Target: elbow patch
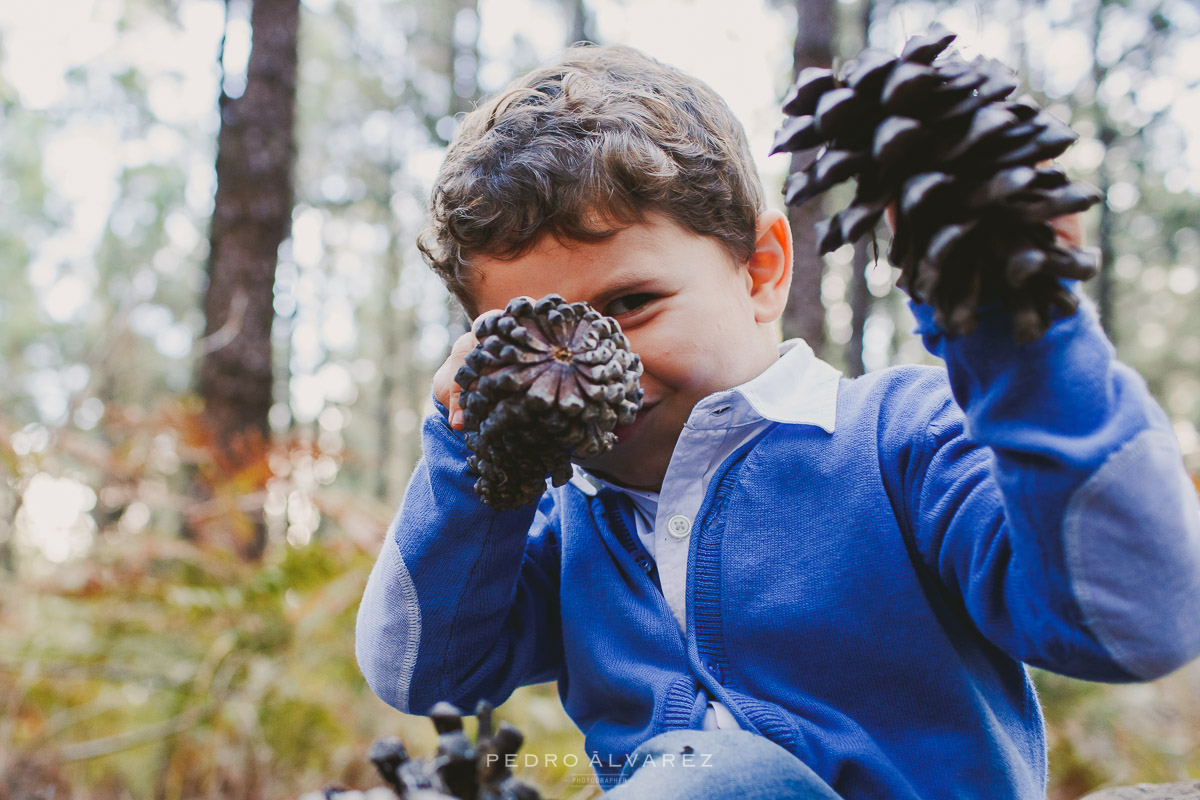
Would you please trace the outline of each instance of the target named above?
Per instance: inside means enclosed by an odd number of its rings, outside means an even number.
[[[1088,627],[1117,664],[1143,681],[1160,677],[1183,665],[1200,651],[1200,499],[1182,464],[1176,440],[1168,432],[1145,430],[1116,451],[1071,498],[1064,521],[1065,556],[1072,589]]]
[[[413,582],[393,538],[389,535],[371,573],[357,614],[355,647],[358,664],[372,690],[384,701],[398,710],[407,713],[409,708],[410,686],[417,659],[421,629],[421,612]]]

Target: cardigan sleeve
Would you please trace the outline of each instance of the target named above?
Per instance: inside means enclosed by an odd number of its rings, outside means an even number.
[[[1185,469],[1170,423],[1138,374],[1118,361],[1086,297],[1077,314],[1057,319],[1043,338],[1023,345],[1013,343],[1007,315],[995,309],[985,313],[975,333],[953,338],[939,329],[928,306],[912,304],[926,348],[946,361],[950,390],[927,395],[915,444],[905,464],[905,502],[920,556],[987,639],[1014,657],[1033,665],[1084,679],[1114,681],[1154,679],[1176,669],[1200,653],[1200,502]]]
[[[498,513],[480,501],[473,489],[475,478],[467,469],[468,450],[461,434],[449,427],[445,407],[438,403],[436,412],[424,419],[422,430],[423,453],[370,576],[356,620],[356,657],[369,685],[381,699],[403,712],[422,714],[438,701],[448,700],[469,713],[482,697],[499,706],[518,686],[557,678],[562,657],[559,611],[559,517],[552,492],[546,493],[538,505]]]

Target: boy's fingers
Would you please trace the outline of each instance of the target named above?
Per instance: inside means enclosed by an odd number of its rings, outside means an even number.
[[[473,331],[462,334],[454,343],[449,356],[435,377],[435,396],[447,407],[451,428],[460,429],[464,428],[463,414],[459,401],[462,389],[454,378],[458,371],[464,363],[466,355],[473,349],[477,341]]]
[[[1077,248],[1083,248],[1083,231],[1080,213],[1073,213],[1052,219],[1051,223],[1061,241],[1066,245]],[[1048,159],[1037,163],[1036,167],[1040,169],[1054,167],[1055,161]]]
[[[446,360],[439,368],[434,375],[434,393],[439,402],[447,405],[450,401],[452,392],[457,394],[457,384],[454,379],[458,369],[464,364],[466,354],[474,347],[475,341],[473,334],[468,332],[459,337],[454,343]]]
[[[466,354],[470,352],[474,347],[477,341],[474,333],[469,331],[458,337],[452,346],[450,356],[450,360],[456,360],[460,365],[465,358]]]
[[[449,416],[451,427],[457,430],[464,428],[464,417],[462,409],[459,406],[459,397],[461,393],[461,388],[456,385],[452,390],[450,402],[448,406]]]
[[[446,407],[452,429],[460,430],[465,427],[463,411],[459,403],[462,389],[454,379],[459,369],[464,365],[466,356],[478,343],[477,333],[483,319],[503,313],[499,308],[481,313],[476,319],[471,330],[458,337],[453,344],[448,358],[434,375],[434,396]]]
[[[1067,245],[1077,248],[1083,248],[1083,232],[1080,214],[1075,213],[1051,219],[1051,223],[1055,229],[1060,240]]]
[[[461,410],[459,406],[459,400],[461,392],[461,388],[456,381],[452,381],[449,392],[449,395],[446,404],[450,422],[452,427],[456,427],[461,415]]]

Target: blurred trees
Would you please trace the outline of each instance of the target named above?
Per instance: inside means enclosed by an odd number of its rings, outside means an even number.
[[[1100,258],[1097,285],[1098,310],[1102,326],[1111,338],[1113,334],[1112,304],[1113,300],[1113,209],[1107,201],[1098,206],[1097,242]],[[1097,141],[1102,149],[1095,171],[1096,185],[1105,199],[1112,189],[1112,182],[1106,161],[1107,152],[1115,137],[1115,131],[1109,123],[1106,105],[1099,100],[1099,88],[1107,82],[1109,66],[1099,58],[1093,56],[1091,74],[1094,97],[1091,114]],[[1103,37],[1105,11],[1109,4],[1108,0],[1096,0],[1092,23],[1093,36],[1091,44],[1093,53],[1097,52]]]
[[[216,162],[216,186],[204,302],[205,327],[198,391],[204,406],[204,420],[212,435],[214,469],[198,489],[210,499],[213,479],[224,484],[264,464],[273,386],[271,333],[274,321],[274,287],[278,248],[290,230],[293,205],[292,170],[295,157],[294,130],[299,12],[299,0],[250,0],[252,42],[241,96],[230,97],[224,80],[219,97],[220,123]],[[194,519],[191,533],[210,540],[222,534],[235,533],[226,544],[251,557],[260,556],[266,543],[265,522],[255,513],[243,531],[225,529],[226,520]],[[259,492],[265,487],[268,470],[257,470],[257,477],[237,482],[241,493]]]
[[[294,202],[274,203],[279,267],[244,291],[266,300],[270,353],[270,403],[250,403],[261,438],[253,470],[229,473],[188,384],[207,351],[225,352],[236,292],[226,285],[223,311],[204,316],[205,271],[231,239],[229,221],[284,196],[281,188],[231,165],[214,99],[219,85],[249,112],[281,110],[249,99],[259,34],[244,2],[222,3],[188,0],[169,6],[132,0],[95,9],[88,34],[103,46],[65,54],[62,91],[29,75],[53,73],[54,64],[32,62],[16,85],[20,54],[50,47],[0,23],[6,45],[0,71],[0,193],[13,207],[0,221],[0,270],[10,285],[0,299],[0,571],[0,776],[0,798],[58,787],[58,797],[291,797],[335,779],[368,786],[373,780],[363,754],[371,737],[403,731],[405,723],[367,691],[353,661],[353,612],[395,503],[419,453],[419,419],[427,411],[430,378],[460,320],[413,246],[432,176],[456,118],[477,96],[479,13],[473,2],[328,2],[290,3],[301,17]],[[579,739],[548,686],[525,689],[507,715],[553,752],[579,752]],[[185,518],[231,531],[262,518],[267,536],[261,561],[242,564],[216,538],[179,542]],[[541,56],[523,39],[492,57],[491,84]],[[243,151],[291,155],[280,116]],[[221,184],[267,195],[266,204],[217,194],[217,139],[222,137]],[[188,475],[217,476],[212,497],[192,497]],[[424,719],[407,730],[417,745],[431,738]],[[224,30],[224,79],[212,68]],[[549,787],[566,771],[560,766],[537,777]],[[233,216],[214,209],[226,199],[240,201]],[[227,389],[265,394],[241,380]],[[212,219],[212,250],[202,232]]]

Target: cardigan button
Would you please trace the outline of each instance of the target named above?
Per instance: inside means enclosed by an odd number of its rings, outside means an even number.
[[[676,514],[669,519],[667,525],[668,534],[677,539],[682,539],[686,537],[690,534],[691,526],[691,522],[689,518],[680,514]]]
[[[717,660],[709,658],[704,663],[705,669],[719,681],[722,680],[722,672]]]

